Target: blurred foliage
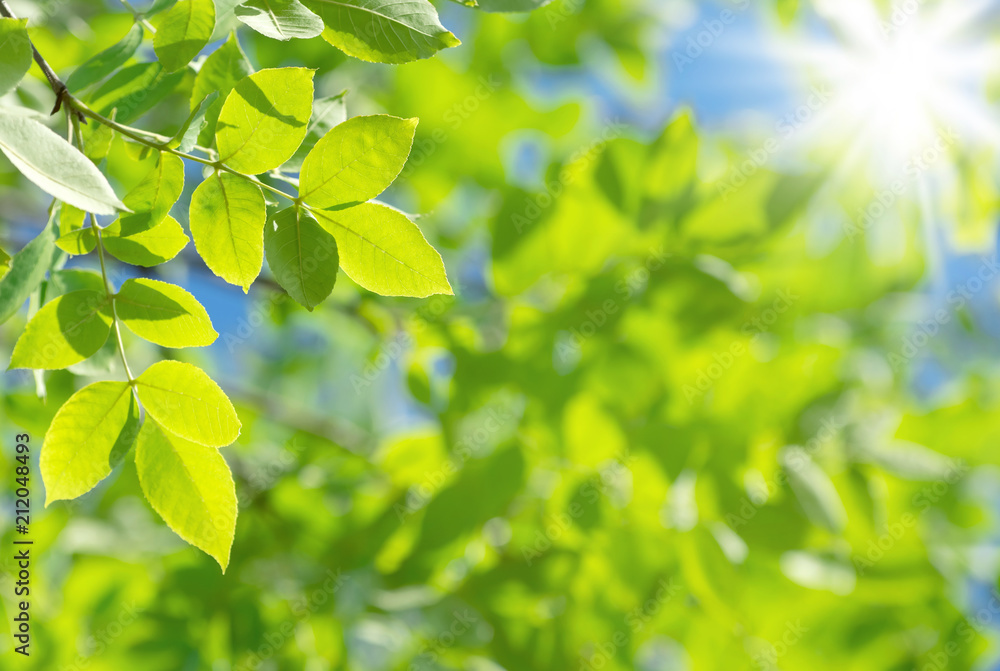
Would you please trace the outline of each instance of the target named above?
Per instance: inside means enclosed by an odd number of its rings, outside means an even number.
[[[921,331],[927,263],[915,208],[905,207],[892,258],[874,258],[869,231],[852,238],[839,226],[817,244],[816,222],[871,195],[861,176],[831,197],[826,171],[760,168],[732,195],[723,188],[741,150],[681,109],[652,134],[609,113],[589,88],[560,94],[550,76],[589,72],[595,55],[639,85],[665,75],[647,31],[687,5],[627,0],[557,0],[529,15],[480,14],[442,2],[442,18],[465,43],[428,60],[391,67],[345,60],[320,39],[282,44],[241,32],[249,58],[259,66],[318,64],[317,95],[346,94],[351,114],[381,111],[421,119],[410,164],[387,196],[390,203],[423,216],[419,225],[444,256],[457,296],[418,301],[377,297],[341,281],[326,305],[309,314],[272,287],[255,286],[248,298],[213,281],[193,258],[182,278],[213,314],[229,305],[218,345],[186,356],[212,372],[235,401],[245,431],[228,454],[241,511],[227,575],[156,522],[142,498],[131,458],[76,504],[34,510],[33,656],[18,669],[470,669],[970,669],[989,660],[996,624],[996,452],[1000,390],[995,343],[975,301],[948,301],[949,321]],[[59,70],[120,38],[130,22],[91,3],[71,2],[31,34]],[[3,473],[11,473],[14,433],[29,430],[37,448],[55,410],[88,376],[62,371],[45,376],[48,399],[39,401],[31,375],[3,376]],[[184,81],[140,121],[164,128],[186,117]],[[5,221],[38,221],[38,205],[26,191],[4,202]],[[125,189],[142,173],[113,146],[107,168]],[[985,267],[975,257],[951,280],[958,291]],[[21,315],[0,330],[5,354],[25,323]],[[779,1],[765,11],[793,23],[799,3]],[[129,356],[147,362],[168,355],[136,342]],[[1,588],[6,620],[11,612],[9,576]],[[3,545],[14,534],[4,518]]]

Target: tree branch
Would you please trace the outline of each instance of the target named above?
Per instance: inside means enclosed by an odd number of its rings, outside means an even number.
[[[33,53],[33,58],[46,77],[52,89],[56,96],[56,101],[51,114],[54,115],[61,109],[63,101],[69,92],[65,84],[57,75],[41,55],[33,43],[29,39],[29,43]],[[5,0],[0,0],[0,16],[15,19],[17,18],[10,9]],[[73,109],[72,113],[76,115],[78,119],[81,123],[86,123],[85,117],[79,110]]]

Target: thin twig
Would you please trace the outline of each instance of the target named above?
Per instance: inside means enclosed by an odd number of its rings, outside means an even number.
[[[69,92],[66,86],[41,55],[33,43],[29,40],[29,44],[33,53],[33,58],[46,77],[52,89],[56,96],[56,101],[51,114],[54,115],[60,110],[64,99]],[[17,18],[10,9],[5,0],[0,0],[0,13],[3,17],[15,19]],[[73,109],[81,123],[86,123],[86,119],[80,111]]]

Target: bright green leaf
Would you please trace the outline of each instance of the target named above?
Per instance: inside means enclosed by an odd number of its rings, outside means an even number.
[[[168,216],[151,228],[144,228],[141,221],[133,219],[128,223],[123,219],[116,220],[101,233],[106,251],[120,260],[138,266],[149,267],[161,264],[176,257],[188,243],[188,238],[179,223],[172,216]]]
[[[215,6],[213,0],[179,0],[157,23],[157,30],[153,42],[156,55],[166,72],[174,72],[186,67],[191,60],[207,45],[215,26]]]
[[[293,155],[305,136],[312,108],[314,71],[304,68],[282,68],[263,70],[245,78],[230,92],[221,110],[216,131],[216,141],[221,161],[236,171],[246,174],[258,174],[276,168]]]
[[[86,228],[74,230],[59,237],[56,241],[56,245],[61,249],[71,255],[82,255],[90,253],[96,247],[96,238],[92,228],[88,227]]]
[[[206,96],[189,115],[168,145],[173,148],[185,153],[189,152],[197,145],[199,136],[208,123],[207,115],[210,108],[219,97],[218,92],[213,91]]]
[[[132,212],[121,217],[124,228],[137,228],[137,222],[141,222],[148,228],[163,220],[182,193],[184,181],[184,169],[183,162],[179,157],[161,151],[157,164],[124,198],[124,203]]]
[[[788,481],[807,516],[813,523],[835,533],[842,531],[847,523],[847,513],[835,487],[824,470],[816,464],[805,450],[795,447],[785,449],[781,456],[782,462],[788,477]]]
[[[114,466],[115,456],[127,450],[133,443],[138,432],[139,410],[128,382],[102,381],[90,385],[75,393],[59,410],[46,434],[40,457],[40,469],[46,492],[46,507],[55,501],[73,499],[89,491],[109,474]]]
[[[15,344],[10,368],[53,369],[63,368],[83,360],[94,354],[106,341],[111,329],[111,314],[108,296],[103,293],[85,290],[73,292],[57,298],[44,305],[29,322],[24,332]]]
[[[427,0],[307,0],[306,4],[323,19],[326,29],[322,34],[325,40],[351,56],[368,61],[386,63],[403,63],[432,56],[441,49],[457,46],[462,42],[441,25],[436,8]]]
[[[117,122],[127,123],[138,118],[152,109],[178,86],[184,80],[185,72],[167,72],[160,63],[154,62],[138,63],[124,67],[95,89],[89,97],[89,105],[96,111],[105,116],[113,116]]]
[[[297,0],[248,0],[235,8],[235,15],[242,22],[265,36],[284,41],[293,38],[301,38],[306,39],[318,36],[324,31],[324,25],[321,19]]]
[[[191,109],[194,110],[200,102],[213,93],[219,96],[208,106],[205,114],[205,127],[199,136],[199,141],[206,144],[213,142],[218,117],[224,102],[237,83],[254,71],[240,45],[234,32],[223,44],[204,60],[194,82],[191,98]]]
[[[38,186],[54,197],[84,210],[98,214],[114,214],[119,210],[127,210],[126,206],[119,200],[104,176],[87,157],[61,137],[38,122],[24,115],[0,115],[0,149],[22,174]]]
[[[67,87],[72,91],[78,91],[85,88],[109,75],[122,66],[134,55],[141,43],[144,35],[143,28],[138,24],[133,24],[127,34],[116,44],[86,61],[74,71],[66,82]]]
[[[244,179],[222,171],[206,179],[195,191],[191,199],[189,223],[197,250],[211,270],[228,282],[242,287],[246,292],[259,274],[263,263],[263,231],[266,220],[266,206],[260,188]]]
[[[170,432],[188,440],[211,447],[220,447],[231,444],[238,436],[241,426],[232,404],[216,383],[200,369],[190,364],[167,360],[153,364],[137,379],[136,386],[140,400],[149,415]]]
[[[24,303],[43,280],[48,269],[54,248],[56,237],[56,226],[51,221],[41,232],[20,251],[14,255],[10,262],[10,269],[0,280],[0,323],[7,321]]]
[[[135,461],[141,488],[151,505],[173,531],[186,541],[206,552],[218,562],[224,572],[228,565],[234,535],[238,507],[234,483],[229,467],[217,449],[190,442],[165,430],[154,421],[146,421],[140,431],[137,443]]]
[[[32,61],[32,51],[26,27],[27,19],[0,18],[0,97],[16,87],[29,69]]]
[[[98,272],[75,269],[63,269],[50,272],[47,286],[46,295],[51,298],[70,293],[74,291],[88,290],[100,293],[106,291],[104,280]]]
[[[288,172],[298,172],[305,158],[315,146],[319,140],[335,127],[346,121],[345,91],[333,96],[319,98],[314,101],[312,113],[304,140],[291,158],[282,165],[282,170]]]
[[[303,201],[314,207],[322,208],[366,202],[382,193],[393,181],[403,168],[411,148],[418,120],[401,118],[385,115],[355,117],[337,126],[319,141],[303,162],[300,179],[299,194]]]
[[[288,293],[291,297],[310,311],[330,294],[334,286],[339,263],[335,238],[316,221],[308,212],[290,207],[278,212],[265,228],[264,241],[268,263],[276,280]]]
[[[137,336],[161,346],[175,348],[209,346],[218,336],[204,307],[189,293],[180,287],[165,282],[144,278],[126,280],[115,297],[115,308],[120,319]]]
[[[319,223],[334,235],[337,241],[340,264],[346,274],[362,287],[382,295],[424,297],[435,294],[453,294],[440,254],[429,245],[416,225],[399,211],[379,203],[367,203],[348,209],[333,211],[314,210]]]

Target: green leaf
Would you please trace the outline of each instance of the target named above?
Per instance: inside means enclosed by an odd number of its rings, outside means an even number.
[[[46,228],[13,257],[10,263],[10,269],[0,280],[0,324],[6,321],[15,314],[43,280],[48,269],[52,256],[56,235],[55,221],[50,221]],[[53,211],[53,217],[58,215]]]
[[[235,32],[229,36],[226,42],[206,58],[195,78],[191,100],[191,109],[194,110],[199,103],[212,93],[217,93],[218,97],[207,109],[205,115],[206,125],[199,138],[200,143],[207,144],[213,141],[216,125],[223,103],[238,82],[253,72],[252,66],[240,47]]]
[[[153,41],[155,54],[167,72],[173,72],[183,69],[207,45],[215,26],[215,5],[213,0],[180,0],[157,22],[157,30]]]
[[[74,269],[63,269],[50,272],[46,294],[51,298],[81,290],[88,290],[100,293],[106,291],[104,280],[98,272]]]
[[[63,368],[83,360],[94,354],[106,341],[111,329],[111,314],[108,296],[99,292],[83,290],[61,296],[44,305],[29,322],[24,332],[15,344],[10,368],[53,369]]]
[[[116,457],[129,449],[135,440],[139,427],[139,408],[127,382],[103,381],[86,386],[69,398],[56,414],[49,429],[46,433],[40,456],[40,469],[46,492],[46,507],[55,501],[73,499],[87,493],[109,474],[115,465]]]
[[[297,0],[248,0],[235,8],[235,16],[242,22],[256,31],[268,37],[284,41],[293,38],[309,39],[318,36],[324,31],[324,25],[321,19]]]
[[[64,235],[68,233],[82,229],[84,226],[86,216],[86,212],[70,205],[63,203],[60,205],[58,218],[59,224],[59,231],[60,235]]]
[[[207,116],[209,109],[219,97],[218,92],[213,91],[204,98],[190,114],[184,123],[167,146],[185,153],[190,152],[195,146],[201,133],[208,123]]]
[[[56,241],[56,245],[61,249],[71,255],[82,255],[90,253],[96,247],[96,238],[92,228],[88,227],[86,228],[74,230],[59,237]]]
[[[0,18],[0,97],[15,88],[30,68],[32,60],[32,51],[26,27],[27,19]]]
[[[136,225],[132,222],[141,222],[149,228],[163,220],[182,193],[184,181],[184,169],[183,162],[179,157],[161,151],[157,164],[124,198],[124,203],[133,213],[120,216],[126,228]]]
[[[231,403],[219,386],[204,372],[191,364],[167,360],[153,364],[136,380],[136,387],[141,401],[148,415],[173,434],[194,442],[211,447],[220,447],[231,444],[238,437],[241,427],[239,420]]]
[[[390,185],[402,170],[411,149],[418,120],[401,118],[385,115],[355,117],[337,126],[319,141],[303,162],[300,178],[299,194],[303,201],[314,207],[321,208],[362,203],[376,197]]]
[[[127,210],[126,206],[119,200],[104,176],[89,159],[58,135],[40,123],[25,116],[5,114],[0,116],[0,149],[21,173],[42,189],[54,197],[81,209],[98,214],[114,214],[119,210]]]
[[[238,172],[246,174],[258,174],[278,167],[293,155],[306,134],[313,98],[313,70],[289,67],[263,70],[241,80],[228,96],[221,110],[216,131],[216,141],[221,161]]]
[[[529,12],[548,4],[552,1],[550,0],[478,0],[478,4],[479,8],[487,12]]]
[[[346,108],[345,101],[346,91],[334,96],[319,98],[314,101],[312,113],[305,138],[292,157],[282,165],[282,170],[288,172],[298,172],[305,158],[321,138],[334,128],[346,120]]]
[[[268,263],[279,285],[283,287],[291,297],[310,311],[330,294],[334,286],[339,262],[335,238],[319,224],[308,212],[290,207],[278,212],[265,228],[264,241]]]
[[[322,35],[325,40],[351,56],[368,61],[386,63],[403,63],[432,56],[441,49],[458,46],[461,42],[441,25],[436,9],[428,0],[307,0],[306,5],[321,17],[326,27]]]
[[[788,482],[806,514],[812,523],[825,528],[834,534],[843,530],[847,523],[847,512],[834,485],[824,470],[816,464],[805,450],[797,447],[785,449],[781,456],[782,463],[788,476]]]
[[[313,212],[321,225],[333,234],[337,241],[340,264],[346,274],[362,287],[381,295],[423,297],[436,294],[453,294],[440,254],[429,245],[415,224],[399,211],[379,203],[366,203],[349,209],[334,211],[317,210]]]
[[[10,269],[11,257],[2,249],[0,249],[0,278],[4,277]]]
[[[171,93],[184,78],[185,72],[168,73],[160,63],[155,62],[139,63],[124,67],[95,89],[90,96],[89,105],[102,115],[110,117],[113,113],[116,121],[126,123],[138,118],[150,110]]]
[[[150,228],[145,228],[140,221],[132,219],[130,224],[123,219],[116,220],[101,233],[106,251],[122,261],[134,265],[149,267],[161,264],[176,257],[188,243],[188,238],[180,224],[172,216],[166,216],[162,221]]]
[[[238,508],[234,482],[229,467],[217,449],[193,443],[166,431],[154,421],[146,421],[140,431],[137,443],[135,461],[141,489],[153,508],[179,537],[207,553],[217,561],[224,572],[227,568],[234,536]]]
[[[211,270],[226,281],[242,287],[245,293],[259,274],[263,263],[263,231],[266,220],[266,203],[259,187],[238,176],[223,172],[209,177],[194,192],[191,199],[189,223],[197,250]]]
[[[72,91],[78,91],[87,87],[104,78],[122,66],[134,55],[141,43],[144,35],[143,28],[138,24],[133,24],[129,31],[119,42],[86,61],[74,71],[66,82],[67,87]]]
[[[118,317],[135,335],[161,346],[175,348],[210,346],[218,336],[204,307],[189,293],[180,287],[165,282],[143,278],[127,280],[115,296],[115,307]]]
[[[173,6],[178,0],[153,0],[149,8],[144,11],[143,13],[147,18],[167,10]]]

